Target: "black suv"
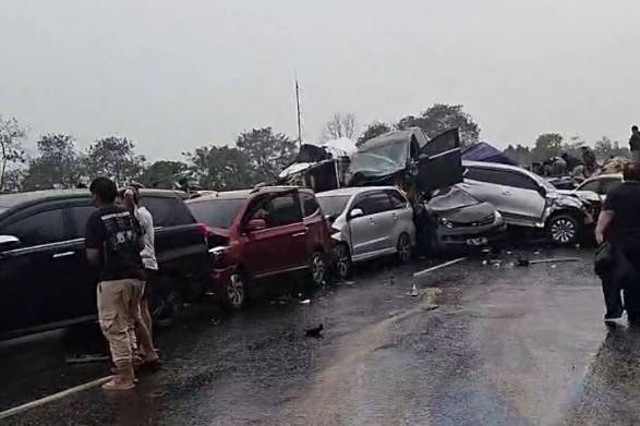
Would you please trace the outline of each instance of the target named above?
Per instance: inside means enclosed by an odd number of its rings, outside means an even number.
[[[52,190],[0,195],[0,339],[90,321],[96,318],[96,292],[97,271],[87,263],[84,248],[84,235],[87,219],[94,210],[88,190]],[[141,190],[141,202],[154,216],[156,252],[159,264],[159,282],[162,288],[154,305],[176,309],[184,298],[193,299],[203,294],[208,289],[209,259],[206,237],[177,192],[157,190]]]

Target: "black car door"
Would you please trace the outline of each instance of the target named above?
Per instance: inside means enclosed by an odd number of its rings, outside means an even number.
[[[5,218],[0,225],[0,234],[14,236],[20,239],[19,245],[0,253],[0,290],[3,294],[0,298],[0,335],[22,330],[43,327],[67,319],[67,298],[73,297],[67,284],[68,276],[64,274],[67,250],[65,238],[63,209],[61,203],[50,203],[30,207]]]
[[[67,262],[64,266],[69,277],[69,286],[72,287],[75,295],[68,309],[72,313],[74,318],[83,318],[96,315],[96,288],[99,276],[99,270],[87,262],[84,241],[87,221],[92,213],[96,210],[91,203],[91,199],[87,196],[86,198],[80,198],[69,201],[65,209],[65,219],[68,231]]]
[[[433,190],[447,187],[459,183],[463,181],[463,170],[461,162],[461,154],[459,133],[457,128],[443,133],[430,140],[421,150],[419,159],[418,174],[418,184],[420,189],[424,192],[429,192]]]

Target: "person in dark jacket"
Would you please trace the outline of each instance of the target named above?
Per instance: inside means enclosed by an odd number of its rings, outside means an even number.
[[[640,274],[637,269],[640,257],[640,163],[633,162],[626,165],[623,172],[623,183],[613,188],[607,195],[605,203],[598,219],[596,230],[596,240],[598,244],[602,244],[606,241],[611,245],[614,256],[614,262],[611,277],[616,282],[608,286],[603,281],[603,288],[607,305],[607,313],[605,320],[613,319],[621,317],[622,311],[619,299],[619,287],[624,290],[625,307],[630,323],[640,324]],[[613,293],[618,291],[618,297]]]
[[[640,132],[637,125],[633,125],[631,129],[632,133],[629,141],[629,145],[633,160],[640,163]]]

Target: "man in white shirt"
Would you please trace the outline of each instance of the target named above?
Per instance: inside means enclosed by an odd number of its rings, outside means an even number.
[[[158,271],[158,265],[155,253],[155,246],[153,218],[151,214],[144,206],[140,206],[138,189],[129,186],[122,195],[122,199],[124,207],[133,212],[141,228],[143,234],[142,237],[143,247],[140,253],[141,258],[145,271],[147,277],[142,298],[140,304],[140,309],[142,320],[152,337],[152,318],[149,307],[149,301],[150,297]]]

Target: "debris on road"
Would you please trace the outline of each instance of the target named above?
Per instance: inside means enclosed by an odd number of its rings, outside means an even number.
[[[581,259],[574,257],[562,257],[560,258],[551,258],[531,260],[524,258],[519,258],[517,261],[517,267],[527,267],[531,265],[547,263],[557,263],[572,262],[576,262]],[[552,265],[552,267],[556,267],[556,265]]]
[[[459,263],[467,259],[467,257],[463,257],[461,258],[455,259],[427,269],[414,273],[413,276],[415,278],[420,276],[425,275],[436,270],[449,266]]]
[[[412,284],[412,288],[411,290],[408,294],[413,297],[417,297],[419,294],[417,287],[415,283]]]
[[[322,323],[317,326],[317,327],[305,330],[305,336],[308,337],[319,338],[323,336],[321,334],[324,328]]]

